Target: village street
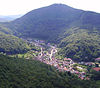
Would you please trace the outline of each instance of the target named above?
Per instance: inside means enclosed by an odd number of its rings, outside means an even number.
[[[33,43],[32,41],[30,42],[37,46],[41,48],[41,50],[37,57],[35,57],[35,60],[38,60],[49,65],[54,66],[57,70],[61,71],[65,71],[66,73],[66,71],[72,73],[72,74],[76,74],[79,78],[83,80],[83,79],[87,80],[85,79],[89,80],[89,79],[86,75],[86,71],[88,70],[79,66],[74,67],[76,66],[74,65],[78,63],[74,62],[71,58],[66,58],[60,59],[55,57],[55,55],[57,52],[57,47],[58,46],[54,45],[49,44],[51,43],[45,44],[45,42],[41,40],[35,40]],[[44,46],[48,47],[47,51],[43,45],[46,45]],[[79,71],[80,70],[82,71]]]
[[[25,41],[31,44],[36,46],[36,47],[40,48],[40,51],[38,52],[36,51],[35,53],[34,49],[33,52],[34,54],[37,52],[37,56],[33,57],[34,60],[42,61],[41,62],[55,67],[58,71],[69,72],[76,75],[81,79],[83,80],[87,80],[91,79],[89,77],[88,69],[86,69],[90,66],[94,66],[90,69],[96,70],[94,71],[99,71],[100,69],[98,66],[97,68],[96,65],[97,63],[99,67],[100,63],[99,65],[98,61],[100,61],[100,58],[94,59],[97,61],[95,62],[76,62],[74,61],[70,58],[66,57],[61,59],[56,57],[56,52],[57,54],[58,49],[57,45],[53,44],[47,43],[43,40],[39,40],[25,39]],[[29,59],[28,57],[27,59]]]

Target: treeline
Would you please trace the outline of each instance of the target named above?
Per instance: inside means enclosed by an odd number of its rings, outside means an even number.
[[[12,54],[23,53],[27,52],[30,48],[23,40],[19,38],[12,35],[7,34],[0,32],[0,52],[2,52],[8,54]]]
[[[63,39],[59,45],[60,49],[61,48],[58,53],[58,55],[61,55],[63,57],[69,57],[76,61],[76,60],[79,61],[94,61],[95,58],[100,57],[100,36],[98,31],[95,30],[97,29],[93,30],[92,31],[92,32],[86,29],[74,28],[72,28],[63,35],[64,38]]]
[[[29,60],[14,58],[13,58],[6,56],[0,54],[0,88],[99,88],[100,86],[100,82],[98,81],[82,80],[78,79],[77,77],[73,75],[68,72],[60,72],[55,69],[55,68],[40,62],[39,61]]]

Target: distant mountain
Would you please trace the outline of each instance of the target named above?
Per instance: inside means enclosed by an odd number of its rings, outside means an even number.
[[[22,16],[23,15],[12,15],[4,16],[0,15],[0,22],[7,22],[12,21]]]
[[[7,22],[10,21],[4,18],[0,18],[0,22]]]
[[[48,42],[59,44],[60,49],[59,54],[60,55],[63,57],[70,57],[74,59],[75,60],[79,60],[90,61],[95,59],[93,58],[99,57],[100,53],[100,42],[99,44],[100,38],[100,14],[98,13],[93,12],[89,11],[85,11],[73,8],[66,5],[60,4],[54,4],[49,6],[33,10],[21,17],[11,22],[2,24],[9,29],[12,29],[14,35],[21,37],[28,38],[26,37],[42,39],[47,41]]]
[[[59,35],[63,33],[63,32],[67,30],[64,29],[71,27],[69,26],[76,23],[80,23],[76,20],[78,20],[80,16],[84,11],[71,8],[71,7],[61,4],[54,4],[50,6],[49,6],[34,10],[26,14],[20,18],[13,21],[7,24],[7,28],[8,27],[12,29],[17,31],[18,32],[22,33],[22,37],[29,37],[42,39],[55,42],[55,39],[57,39]]]

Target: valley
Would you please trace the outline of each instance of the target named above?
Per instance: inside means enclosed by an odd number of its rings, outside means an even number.
[[[70,58],[66,57],[65,58],[61,58],[58,56],[57,55],[57,51],[60,49],[56,46],[58,45],[47,43],[43,40],[38,40],[29,38],[27,39],[23,39],[24,41],[35,46],[36,47],[38,47],[39,51],[34,51],[34,49],[29,51],[27,51],[32,53],[27,53],[27,56],[26,58],[25,56],[26,54],[22,55],[24,54],[20,55],[22,54],[18,55],[14,55],[14,57],[18,57],[27,59],[28,60],[36,60],[41,62],[52,66],[56,68],[56,70],[60,71],[61,72],[70,72],[68,73],[76,75],[79,79],[84,80],[90,80],[91,76],[91,72],[92,70],[97,71],[95,68],[99,69],[100,68],[100,64],[99,61],[89,62],[85,62],[81,61],[81,62],[74,61]]]
[[[0,22],[0,88],[100,88],[100,19],[100,13],[98,13],[90,11],[86,11],[68,6],[64,4],[52,4],[52,5],[36,9],[31,11],[16,19],[12,21],[6,22]]]

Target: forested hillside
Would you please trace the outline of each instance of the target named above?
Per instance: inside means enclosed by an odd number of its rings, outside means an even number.
[[[23,37],[28,37],[41,39],[46,40],[50,42],[55,42],[55,39],[58,39],[58,35],[59,36],[65,32],[67,28],[68,29],[69,29],[73,27],[78,27],[90,30],[91,30],[91,33],[93,28],[97,28],[99,31],[100,27],[100,19],[99,21],[100,17],[100,14],[94,12],[86,11],[81,10],[70,7],[66,5],[60,4],[55,4],[45,7],[33,10],[26,14],[20,18],[13,21],[5,24],[5,26],[6,26],[11,29],[14,30],[15,30],[19,33],[21,33],[21,35],[15,33],[15,35]]]
[[[90,80],[83,81],[79,79],[75,76],[69,73],[65,72],[59,72],[53,67],[47,65],[38,61],[31,60],[27,60],[23,59],[13,58],[6,56],[0,54],[0,88],[99,88],[99,81],[88,81]]]
[[[61,48],[58,53],[60,55],[64,57],[69,57],[74,59],[72,60],[79,61],[94,61],[95,58],[99,57],[100,53],[100,35],[98,31],[94,29],[93,31],[92,29],[92,33],[90,30],[77,28],[73,28],[71,29],[64,34],[63,37],[65,36],[67,37],[63,38],[63,40],[61,40],[61,44],[60,42],[59,46]]]
[[[6,23],[6,26],[10,28],[11,29],[15,30],[20,33],[21,33],[21,35],[17,34],[17,36],[26,37],[24,38],[28,37],[41,39],[51,42],[55,42],[55,39],[57,39],[59,35],[63,33],[65,30],[65,28],[70,26],[70,24],[77,20],[82,12],[85,12],[81,10],[74,9],[68,6],[60,4],[55,4],[53,5],[52,5],[38,9],[31,11],[23,16],[23,17],[20,18],[8,23]],[[16,36],[16,33],[15,34]]]
[[[17,37],[15,37],[15,36],[2,33],[0,33],[0,52],[7,53],[7,54],[11,54],[24,53],[28,50],[30,49],[28,45],[22,40]]]
[[[4,25],[0,24],[0,33],[11,34],[13,34],[12,30],[3,26]]]
[[[2,52],[8,54],[15,54],[28,52],[26,51],[30,49],[30,48],[23,40],[13,35],[13,34],[16,32],[6,27],[1,24],[0,25],[0,52]]]
[[[10,22],[6,22],[0,23],[0,88],[100,88],[100,70],[99,72],[100,66],[100,60],[96,61],[95,58],[100,59],[100,19],[100,14],[98,13],[93,12],[89,11],[85,11],[73,8],[66,5],[60,4],[54,4],[49,6],[33,10],[29,12],[23,16],[22,17]],[[99,71],[94,71],[95,69]],[[49,64],[51,65],[46,65]]]
[[[35,39],[33,38],[44,40],[47,42],[49,42],[59,44],[59,48],[61,48],[60,52],[58,53],[64,57],[70,57],[75,60],[93,61],[95,57],[96,58],[99,57],[100,51],[99,43],[100,39],[100,24],[100,14],[98,13],[93,12],[89,11],[85,11],[73,8],[66,5],[60,4],[54,4],[49,6],[33,10],[29,12],[20,18],[15,20],[11,22],[2,23],[2,25],[12,30],[13,34],[19,37],[26,38],[30,38]],[[73,30],[77,28],[79,29],[77,30]],[[71,32],[69,35],[69,31]]]
[[[19,38],[9,34],[5,34],[4,32],[7,32],[5,33],[9,32],[8,33],[10,32],[8,30],[4,31],[6,30],[4,28],[3,32],[0,32],[0,51],[1,52],[8,54],[15,54],[28,52],[26,51],[30,49],[30,48],[23,40]],[[0,30],[1,31],[3,30]]]

